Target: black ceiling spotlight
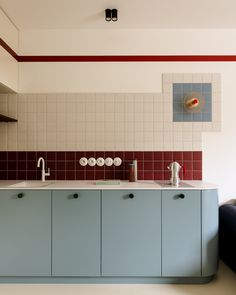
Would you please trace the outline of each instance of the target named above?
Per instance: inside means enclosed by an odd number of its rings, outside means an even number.
[[[112,10],[110,9],[106,9],[105,12],[105,20],[107,21],[111,21],[112,17]]]
[[[118,13],[117,9],[112,9],[112,21],[117,21],[118,19]]]
[[[111,21],[111,20],[115,22],[116,21],[118,20],[118,10],[116,9],[106,9],[105,12],[105,20],[107,21]]]

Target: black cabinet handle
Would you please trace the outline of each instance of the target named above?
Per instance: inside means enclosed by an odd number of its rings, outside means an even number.
[[[180,194],[179,197],[180,199],[184,199],[185,197],[185,195],[184,194]]]
[[[134,198],[134,194],[129,194],[129,198],[132,199]]]
[[[76,193],[76,194],[73,195],[73,198],[76,199],[80,196]]]
[[[21,197],[22,199],[24,195],[22,194],[24,193],[19,193],[17,197],[21,199]]]

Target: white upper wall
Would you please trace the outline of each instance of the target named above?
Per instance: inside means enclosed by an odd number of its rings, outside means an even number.
[[[194,54],[198,55],[230,54],[234,55],[236,51],[236,30],[129,30],[101,30],[24,30],[20,32],[19,55],[120,55],[124,54],[133,55],[143,55],[147,54],[158,55],[160,54],[165,55],[189,55]]]
[[[3,12],[0,7],[0,38],[2,38],[17,54],[18,50],[18,31],[17,29],[9,19],[4,12]]]

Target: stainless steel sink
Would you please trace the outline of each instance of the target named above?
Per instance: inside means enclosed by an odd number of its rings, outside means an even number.
[[[177,188],[186,188],[193,187],[193,186],[187,183],[181,181],[178,186],[176,186],[172,185],[169,181],[156,181],[156,183],[162,187]]]
[[[30,188],[43,187],[48,186],[56,182],[48,181],[43,182],[41,181],[22,181],[24,182],[20,182],[12,185],[9,185],[9,187],[16,188]]]

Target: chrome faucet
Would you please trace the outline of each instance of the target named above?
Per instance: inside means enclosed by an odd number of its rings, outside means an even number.
[[[41,174],[42,172],[42,177],[41,179],[44,183],[45,179],[45,176],[50,176],[50,168],[48,168],[48,172],[45,172],[45,162],[44,158],[40,157],[38,160],[37,165],[38,169],[40,166],[40,162],[42,162],[42,169]]]

